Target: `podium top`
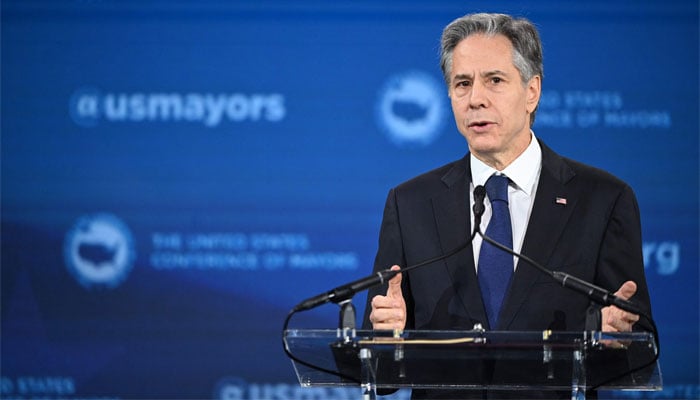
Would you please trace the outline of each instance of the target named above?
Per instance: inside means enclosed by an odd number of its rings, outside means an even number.
[[[301,362],[293,362],[301,386],[355,386],[370,382],[378,388],[475,388],[559,390],[569,390],[574,386],[615,390],[659,390],[663,387],[657,362],[643,369],[630,372],[652,361],[657,351],[653,334],[644,332],[615,333],[594,331],[576,332],[536,331],[519,332],[505,331],[385,331],[339,330],[288,330],[284,332],[284,339],[289,349]]]

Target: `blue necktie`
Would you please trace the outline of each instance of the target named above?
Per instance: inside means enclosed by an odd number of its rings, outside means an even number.
[[[499,249],[484,241],[481,246],[478,264],[478,279],[489,323],[491,330],[496,329],[499,312],[513,272],[513,256]],[[508,205],[508,187],[509,179],[502,175],[492,175],[485,184],[486,191],[492,207],[492,215],[486,230],[486,235],[495,241],[509,248],[513,247],[511,220]]]

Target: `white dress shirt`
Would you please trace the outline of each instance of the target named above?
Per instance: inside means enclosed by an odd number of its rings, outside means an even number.
[[[532,132],[531,142],[524,152],[502,171],[498,171],[480,161],[472,154],[470,158],[471,173],[470,196],[470,209],[473,210],[474,201],[473,191],[476,186],[485,184],[489,177],[495,173],[506,175],[510,180],[508,191],[509,208],[511,217],[514,251],[520,253],[522,246],[527,226],[534,202],[541,169],[542,155],[540,145]],[[480,226],[481,232],[485,232],[492,214],[490,202],[487,196],[484,202],[485,209]],[[477,235],[472,242],[475,266],[478,271],[478,262],[482,240],[481,236]],[[517,257],[514,257],[514,269],[517,265]],[[472,211],[472,225],[474,224],[474,216]]]

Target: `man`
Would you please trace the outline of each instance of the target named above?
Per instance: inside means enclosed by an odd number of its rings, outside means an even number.
[[[630,299],[650,313],[650,303],[643,267],[639,210],[633,191],[628,185],[608,173],[560,156],[535,137],[531,129],[540,97],[543,73],[541,44],[537,30],[529,21],[500,14],[472,14],[455,20],[444,29],[441,42],[441,66],[448,89],[457,128],[467,141],[469,153],[463,158],[404,182],[390,191],[386,202],[374,270],[405,267],[449,252],[469,240],[473,227],[474,187],[487,187],[486,209],[480,227],[489,237],[489,223],[504,218],[505,242],[515,250],[550,268],[565,272],[614,292],[623,299]],[[631,331],[640,316],[612,307],[597,307],[584,296],[563,288],[546,275],[512,256],[502,257],[477,235],[471,245],[453,256],[397,276],[387,286],[369,291],[365,325],[374,329],[468,330],[478,323],[488,330],[540,331],[549,329],[571,331],[598,330],[620,332]],[[489,190],[490,182],[502,181],[505,207],[490,205],[498,196]],[[499,259],[500,276],[489,276],[488,259]],[[414,396],[440,396],[439,392],[414,392]]]

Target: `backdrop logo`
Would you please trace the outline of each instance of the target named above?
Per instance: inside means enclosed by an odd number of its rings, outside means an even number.
[[[380,91],[376,112],[377,121],[393,142],[398,145],[427,145],[431,143],[439,136],[445,118],[444,107],[445,89],[443,85],[429,74],[419,71],[409,71],[391,77]]]
[[[120,285],[126,278],[132,268],[135,253],[132,236],[126,225],[113,215],[107,214],[97,214],[80,218],[66,236],[64,246],[64,256],[67,267],[80,284],[87,288],[114,288]]]
[[[278,122],[286,117],[285,99],[283,95],[278,93],[264,94],[260,93],[250,94],[239,93],[223,94],[201,93],[104,93],[94,88],[82,88],[75,91],[69,100],[69,113],[73,121],[80,126],[91,127],[96,126],[100,121],[141,123],[146,122],[172,122],[199,123],[211,128],[217,127],[225,121],[232,122],[257,121]]]

